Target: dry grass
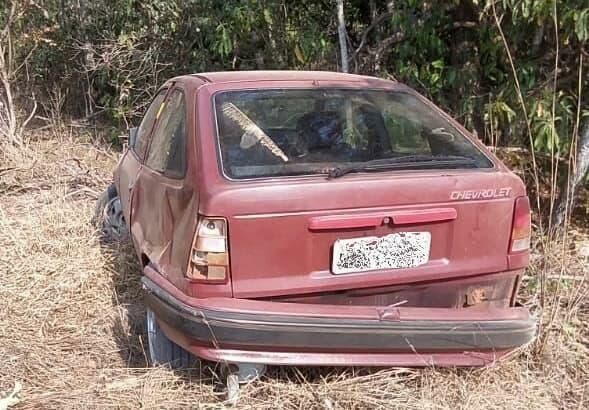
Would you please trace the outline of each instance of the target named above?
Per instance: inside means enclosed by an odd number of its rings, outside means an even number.
[[[0,155],[0,391],[7,394],[17,382],[23,383],[19,408],[100,408],[104,407],[141,408],[219,408],[224,406],[214,392],[214,366],[180,374],[163,368],[146,368],[143,313],[138,282],[138,269],[128,245],[101,246],[90,223],[95,196],[108,182],[117,157],[112,152],[89,144],[45,141],[32,143],[23,150],[5,149]],[[238,408],[420,408],[589,408],[589,303],[585,297],[586,287],[577,279],[560,282],[557,318],[546,331],[551,333],[543,351],[537,355],[533,346],[491,369],[388,369],[382,370],[322,368],[318,369],[272,368],[266,378],[243,388]],[[539,316],[536,270],[530,269],[526,300]],[[571,260],[565,275],[587,276],[587,261]],[[559,269],[562,259],[537,257],[536,268],[544,262]],[[582,297],[571,301],[577,289]]]

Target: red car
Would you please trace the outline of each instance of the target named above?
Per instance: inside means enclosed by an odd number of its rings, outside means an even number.
[[[488,364],[533,339],[536,325],[526,309],[516,303],[518,288],[529,258],[530,208],[523,183],[463,127],[415,91],[399,83],[363,76],[324,72],[259,72],[206,73],[182,76],[167,81],[154,98],[139,127],[130,131],[129,144],[114,172],[114,183],[100,198],[97,209],[104,229],[119,236],[129,232],[143,269],[150,355],[153,362],[187,366],[194,357],[234,364],[251,375],[261,373],[263,365],[472,366]]]

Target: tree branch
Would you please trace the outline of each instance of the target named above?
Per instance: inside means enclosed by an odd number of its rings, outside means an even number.
[[[381,24],[384,20],[393,15],[393,12],[385,12],[375,18],[371,24],[365,29],[361,37],[360,45],[355,49],[350,58],[350,61],[355,59],[359,53],[366,44],[367,38],[371,31]]]
[[[379,45],[374,52],[374,68],[376,72],[380,71],[381,63],[384,55],[384,51],[388,48],[403,41],[405,38],[405,33],[399,31],[381,41]]]

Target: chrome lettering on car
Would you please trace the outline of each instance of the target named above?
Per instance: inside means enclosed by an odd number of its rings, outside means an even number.
[[[450,195],[450,200],[472,200],[485,199],[508,198],[511,193],[511,187],[504,187],[502,188],[489,189],[475,190],[452,191]]]

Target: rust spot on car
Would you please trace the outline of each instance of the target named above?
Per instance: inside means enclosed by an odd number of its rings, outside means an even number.
[[[489,293],[491,293],[491,289],[486,288],[482,287],[473,288],[469,289],[466,295],[466,306],[473,306],[481,304],[489,300]]]

